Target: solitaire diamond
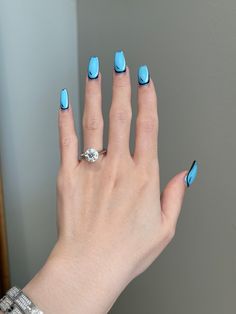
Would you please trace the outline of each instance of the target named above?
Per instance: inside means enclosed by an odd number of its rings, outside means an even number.
[[[87,161],[92,162],[94,162],[98,159],[99,155],[98,151],[96,149],[90,148],[89,149],[88,148],[84,154],[85,157]]]

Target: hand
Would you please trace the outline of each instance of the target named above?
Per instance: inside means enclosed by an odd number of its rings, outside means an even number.
[[[180,212],[186,187],[192,183],[196,177],[197,165],[195,161],[189,172],[185,170],[176,175],[167,185],[162,194],[160,192],[159,166],[157,153],[158,129],[157,98],[154,85],[146,67],[139,68],[139,81],[144,85],[138,85],[138,113],[136,121],[135,146],[134,155],[130,154],[129,145],[130,129],[132,112],[131,107],[130,69],[126,66],[126,71],[119,73],[113,72],[113,89],[112,102],[109,115],[109,134],[107,154],[99,156],[98,160],[93,163],[86,160],[78,160],[78,139],[75,128],[72,108],[66,98],[62,100],[65,110],[59,110],[59,124],[61,163],[57,179],[58,240],[46,263],[40,272],[23,290],[37,302],[48,313],[84,313],[88,314],[107,313],[128,283],[144,271],[158,256],[174,236],[178,217]],[[90,70],[97,70],[98,77],[94,79],[86,78],[85,103],[83,119],[84,149],[93,147],[99,150],[103,148],[103,119],[102,115],[101,74],[98,69],[98,64],[95,59],[90,61]],[[119,53],[115,55],[125,61]],[[58,301],[51,304],[49,299]],[[64,91],[64,98],[68,94]],[[67,299],[63,304],[62,299]],[[47,292],[51,297],[47,298]]]

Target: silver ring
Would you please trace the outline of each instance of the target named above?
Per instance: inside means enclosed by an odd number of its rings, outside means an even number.
[[[94,162],[98,159],[99,155],[106,154],[107,150],[105,149],[103,149],[99,151],[93,148],[88,148],[86,151],[81,153],[80,156],[83,159],[87,160],[89,162]]]

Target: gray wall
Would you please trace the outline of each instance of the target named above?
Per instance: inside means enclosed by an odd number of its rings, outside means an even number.
[[[234,313],[236,306],[236,254],[235,250],[236,228],[235,190],[236,130],[236,90],[235,86],[236,68],[236,22],[235,18],[236,4],[235,0],[171,0],[131,0],[121,1],[99,0],[81,0],[77,9],[76,1],[49,0],[35,1],[0,1],[1,6],[0,13],[0,142],[11,266],[12,282],[21,286],[33,276],[43,263],[56,238],[55,214],[55,180],[59,162],[57,123],[58,93],[62,87],[68,87],[77,119],[78,82],[80,81],[80,110],[83,103],[84,78],[88,57],[92,54],[100,55],[103,77],[103,105],[105,121],[105,145],[107,141],[108,112],[110,104],[113,54],[116,49],[124,49],[132,74],[134,119],[136,114],[136,73],[139,63],[147,63],[158,89],[160,122],[159,151],[162,186],[177,172],[189,167],[193,159],[197,159],[200,167],[199,177],[187,194],[177,228],[176,237],[155,263],[149,269],[130,284],[115,304],[112,313],[160,314],[211,314]],[[77,41],[79,35],[79,72]],[[132,131],[131,146],[133,150],[134,139]],[[79,130],[79,118],[76,122]]]
[[[35,1],[28,0],[4,1],[0,0],[0,128],[0,149],[3,177],[8,239],[10,254],[10,265],[12,284],[16,284],[22,287],[34,275],[44,262],[56,239],[56,199],[55,182],[59,161],[59,148],[57,124],[57,114],[59,106],[59,95],[61,88],[65,87],[69,89],[76,117],[78,113],[78,81],[77,16],[76,1],[51,0]]]
[[[187,168],[193,159],[198,159],[200,171],[198,179],[187,193],[174,240],[155,263],[148,270],[129,285],[117,302],[111,313],[148,314],[158,313],[165,314],[210,314],[235,313],[236,303],[236,210],[235,206],[236,114],[236,23],[235,15],[236,4],[235,0],[167,0],[131,0],[121,1],[99,0],[81,0],[79,5],[80,71],[81,86],[85,85],[82,79],[86,69],[87,59],[90,54],[98,54],[101,59],[101,69],[103,74],[104,110],[106,121],[111,98],[111,86],[113,54],[116,49],[125,49],[127,63],[131,67],[133,86],[133,108],[136,113],[136,73],[139,63],[147,63],[158,89],[159,99],[160,131],[160,159],[162,186],[177,172]],[[130,148],[133,149],[133,137]]]

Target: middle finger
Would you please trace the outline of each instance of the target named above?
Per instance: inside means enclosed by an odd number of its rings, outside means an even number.
[[[130,129],[132,116],[131,97],[131,91],[130,74],[129,69],[126,65],[126,63],[123,51],[116,51],[114,58],[113,83],[112,94],[112,102],[109,114],[109,126],[108,149],[108,154],[115,156],[122,154],[130,154],[129,144],[130,134]]]
[[[101,83],[101,74],[99,71],[99,60],[97,56],[92,56],[89,61],[87,74],[86,78],[85,95],[85,101],[83,117],[84,149],[85,150],[91,147],[93,147],[98,150],[101,150],[103,147],[103,126],[104,124],[102,112],[102,106]]]

